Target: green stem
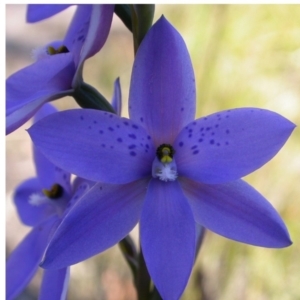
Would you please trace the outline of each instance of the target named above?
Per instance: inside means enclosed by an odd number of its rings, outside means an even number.
[[[143,254],[141,249],[139,256],[138,263],[139,261],[139,266],[137,274],[136,283],[137,292],[138,296],[138,300],[150,300],[150,291],[151,279],[145,262]]]

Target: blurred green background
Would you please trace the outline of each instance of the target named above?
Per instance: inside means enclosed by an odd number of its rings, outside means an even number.
[[[197,118],[224,109],[239,107],[259,107],[277,112],[297,124],[300,124],[300,5],[202,5],[156,5],[155,21],[163,14],[176,27],[183,37],[189,49],[195,72],[197,87]],[[300,135],[298,127],[278,155],[263,167],[244,179],[251,184],[269,200],[284,219],[294,244],[286,249],[268,249],[251,246],[229,240],[208,231],[188,284],[181,300],[241,300],[291,300],[300,299]],[[71,268],[69,299],[98,299],[116,300],[135,299],[135,292],[132,284],[130,271],[116,246],[101,254]],[[26,7],[22,5],[6,5],[6,64],[7,76],[32,62],[30,52],[33,48],[40,47],[49,42],[63,37],[74,9],[69,9],[52,18],[36,24],[25,24],[25,15]],[[132,36],[115,15],[111,32],[103,50],[85,63],[84,76],[86,82],[97,87],[102,94],[111,99],[114,80],[120,76],[123,96],[123,115],[127,116],[127,103],[133,55]],[[29,138],[24,130],[30,126],[29,122],[6,138],[7,236],[7,252],[11,251],[28,231],[17,219],[11,197],[13,189],[23,180],[35,174],[31,159],[31,147]],[[19,299],[36,299],[40,278],[39,274]],[[53,103],[62,110],[76,106],[70,97]],[[138,232],[136,228],[133,234],[137,241]]]

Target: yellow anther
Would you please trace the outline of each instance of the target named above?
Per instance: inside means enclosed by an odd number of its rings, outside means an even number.
[[[69,51],[67,47],[63,45],[62,45],[56,49],[54,47],[50,46],[47,47],[47,51],[49,55],[53,55],[63,53],[68,53]]]
[[[157,149],[156,153],[158,158],[161,162],[165,164],[168,163],[172,162],[173,158],[173,156],[175,152],[172,146],[168,144],[161,144]]]
[[[63,188],[58,184],[54,184],[51,188],[50,190],[44,189],[42,191],[44,195],[51,199],[56,199],[61,197],[63,193]]]
[[[168,155],[164,155],[161,159],[161,162],[164,163],[168,163],[172,162],[173,159],[169,156]]]
[[[53,55],[57,53],[55,49],[51,46],[50,45],[47,49],[48,54]]]

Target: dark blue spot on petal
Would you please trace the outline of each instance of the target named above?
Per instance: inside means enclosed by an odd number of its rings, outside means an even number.
[[[200,143],[204,140],[201,138],[197,141]]]
[[[183,142],[179,142],[179,146],[182,147],[183,146]]]
[[[107,128],[111,131],[113,131],[115,130],[111,127],[109,127]]]
[[[230,131],[227,129],[226,132],[228,135]]]
[[[199,153],[199,150],[195,150],[195,152],[194,150],[192,154],[195,155]]]
[[[191,147],[192,150],[196,149],[198,146],[199,145],[195,145]]]
[[[145,121],[144,120],[143,117],[140,118],[141,122]]]
[[[210,144],[214,144],[214,140],[212,140],[214,139],[210,140]]]
[[[127,126],[130,124],[126,121],[122,122]]]
[[[102,144],[102,147],[105,148],[107,146],[104,144]]]
[[[131,156],[136,156],[136,152],[132,151],[130,153]]]
[[[117,140],[118,142],[122,142],[123,141],[122,138],[118,138]]]
[[[138,129],[138,126],[136,125],[132,125],[133,128]]]
[[[102,134],[103,134],[103,130],[99,130],[99,133]]]
[[[134,144],[130,145],[128,147],[129,149],[133,149],[137,146]]]
[[[134,134],[128,134],[129,137],[133,139],[136,139],[136,135]]]

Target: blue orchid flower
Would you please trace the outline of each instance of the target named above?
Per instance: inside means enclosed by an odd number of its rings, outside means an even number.
[[[88,189],[92,182],[90,182],[77,178],[72,187],[70,183],[70,173],[66,172],[49,162],[40,151],[34,148],[34,158],[36,169],[37,177],[28,179],[18,186],[14,194],[14,199],[21,221],[26,225],[34,227],[11,254],[7,260],[6,269],[6,299],[13,299],[26,287],[37,271],[44,252],[51,236],[61,221],[63,217],[80,196]],[[65,299],[67,293],[69,278],[69,267],[58,270],[45,270],[43,277],[39,299]],[[55,108],[49,104],[45,104],[36,115],[36,121],[57,111]]]
[[[66,35],[63,41],[55,41],[36,51],[35,50],[36,62],[24,68],[10,76],[6,82],[6,134],[13,132],[33,116],[38,109],[45,103],[71,94],[74,90],[82,81],[82,69],[85,60],[94,55],[102,48],[107,38],[110,28],[114,9],[114,5],[79,5],[74,16]],[[34,16],[41,19],[46,17],[43,12],[54,14],[67,7],[64,5],[54,5],[52,10],[52,5],[39,5],[35,6],[29,6],[28,12],[30,16],[28,18],[32,20]]]
[[[240,178],[258,169],[271,159],[283,146],[295,127],[293,123],[276,113],[266,110],[254,108],[239,108],[220,112],[195,120],[195,82],[193,69],[185,43],[180,35],[165,18],[161,17],[159,21],[150,29],[139,48],[133,67],[129,100],[130,119],[122,118],[111,113],[87,109],[64,111],[50,116],[31,127],[29,133],[36,147],[41,150],[50,161],[73,173],[98,183],[86,193],[61,223],[47,248],[42,266],[47,269],[59,269],[76,263],[107,249],[117,243],[129,233],[138,222],[140,223],[140,240],[147,267],[154,283],[163,299],[178,299],[184,290],[191,272],[195,256],[195,222],[202,226],[230,239],[257,246],[277,248],[289,246],[291,242],[286,226],[277,212],[262,195]]]

